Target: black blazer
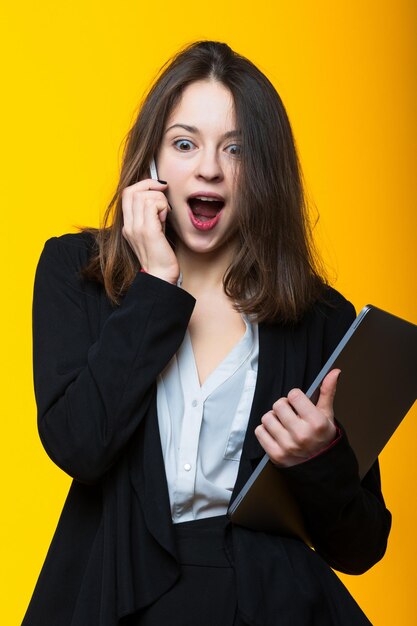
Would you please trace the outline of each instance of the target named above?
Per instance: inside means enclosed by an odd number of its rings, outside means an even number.
[[[82,279],[79,272],[86,264],[92,247],[92,236],[78,233],[48,240],[41,256],[36,275],[33,313],[34,327],[34,376],[40,438],[51,459],[74,479],[23,624],[27,626],[115,626],[124,617],[150,604],[174,584],[179,575],[156,411],[156,378],[180,346],[195,304],[191,294],[147,274],[138,273],[119,307],[112,307],[101,285]],[[303,512],[316,552],[297,540],[254,532],[229,525],[226,538],[235,564],[239,611],[248,624],[263,626],[278,623],[283,626],[370,624],[328,565],[344,572],[361,573],[384,555],[391,520],[381,494],[377,463],[360,483],[355,458],[344,434],[338,443],[324,453],[300,465],[278,470],[286,475]],[[317,303],[298,325],[259,324],[260,351],[257,384],[233,498],[264,454],[253,432],[261,417],[278,398],[295,386],[307,388],[355,316],[353,308],[338,292],[328,288],[325,303]]]

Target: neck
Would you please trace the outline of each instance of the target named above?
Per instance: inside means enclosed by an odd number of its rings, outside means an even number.
[[[187,291],[194,295],[202,291],[223,290],[223,277],[233,258],[234,250],[235,249],[233,245],[224,246],[222,249],[207,253],[196,253],[184,247],[179,244],[176,249],[176,254],[183,277],[182,287]]]

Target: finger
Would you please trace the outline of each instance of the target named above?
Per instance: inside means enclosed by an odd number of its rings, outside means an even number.
[[[158,219],[159,219],[161,223],[165,223],[170,209],[168,201],[165,201],[163,206],[157,205],[157,211]]]
[[[132,198],[132,216],[134,223],[133,228],[139,231],[146,226],[145,221],[145,217],[157,218],[159,212],[163,211],[167,206],[167,200],[165,195],[161,192],[153,190],[140,191],[138,190],[131,190],[130,194]],[[152,225],[152,218],[150,222],[148,219],[148,227]]]
[[[290,421],[285,424],[288,431],[296,442],[302,447],[308,446],[310,439],[312,443],[315,440],[320,441],[332,434],[334,429],[332,404],[316,405],[299,389],[292,389],[288,394],[288,400],[290,404],[296,412],[298,419]]]
[[[327,374],[322,383],[320,389],[320,395],[316,406],[323,412],[333,417],[333,406],[334,398],[336,393],[337,383],[341,370],[339,369],[333,369]]]
[[[155,230],[159,231],[161,229],[161,225],[165,222],[169,210],[168,203],[166,196],[162,194],[156,194],[156,192],[148,192],[146,199],[142,217],[145,229]]]
[[[262,416],[261,421],[262,424],[269,433],[277,440],[281,439],[285,437],[286,429],[284,425],[281,422],[278,416],[273,411],[269,411]]]
[[[123,190],[121,195],[122,201],[122,206],[128,206],[128,203],[131,202],[136,192],[156,191],[160,192],[164,191],[168,187],[167,183],[162,183],[159,181],[151,179],[145,179],[127,187]]]
[[[268,455],[271,460],[275,463],[281,463],[279,462],[285,458],[285,454],[277,440],[275,440],[262,424],[255,429],[255,434],[260,444],[265,451]]]
[[[167,183],[151,179],[145,179],[124,189],[121,196],[122,200],[122,208],[124,220],[125,232],[132,233],[134,227],[141,228],[143,223],[142,214],[140,208],[144,202],[144,192],[159,192],[164,197],[161,191],[167,188]],[[134,219],[135,224],[132,223]]]
[[[316,407],[301,389],[295,388],[289,392],[287,397],[289,403],[296,413],[298,417],[304,420],[309,421],[314,420],[317,413],[317,409]]]
[[[296,420],[299,421],[299,417],[292,406],[287,398],[283,397],[277,400],[273,405],[272,409],[272,413],[278,418],[282,425],[286,428],[290,428],[292,423]]]
[[[150,179],[145,179],[131,185],[124,190],[135,191],[159,191],[164,190],[168,187],[168,183],[164,181],[160,182],[159,180],[152,179],[148,178]]]
[[[271,437],[279,444],[281,451],[287,455],[298,455],[303,454],[302,448],[305,446],[309,436],[308,427],[293,411],[292,416],[288,423],[284,425],[274,412],[270,411],[260,418],[262,425]]]
[[[272,437],[278,441],[282,449],[288,454],[295,456],[305,455],[305,450],[309,448],[314,433],[309,422],[300,418],[288,404],[289,410],[285,410],[284,402],[285,398],[281,398],[274,406],[279,405],[279,412],[278,416],[272,411],[264,415],[261,420],[263,425]]]

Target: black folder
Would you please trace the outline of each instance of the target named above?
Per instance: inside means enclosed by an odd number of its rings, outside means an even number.
[[[345,431],[358,461],[360,478],[363,478],[417,398],[417,326],[371,305],[366,305],[356,318],[306,393],[309,398],[316,402],[322,380],[331,369],[338,368],[342,371],[334,402],[334,414]],[[296,503],[292,497],[284,477],[265,455],[241,491],[230,505],[228,514],[233,523],[252,529],[297,537],[309,544],[309,538]]]

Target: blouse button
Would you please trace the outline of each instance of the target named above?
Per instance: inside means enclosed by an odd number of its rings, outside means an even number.
[[[192,404],[193,407],[197,407],[198,404],[198,400],[196,399],[194,399],[191,404]]]
[[[184,466],[185,471],[187,471],[187,472],[191,470],[191,465],[189,463],[185,463]]]

